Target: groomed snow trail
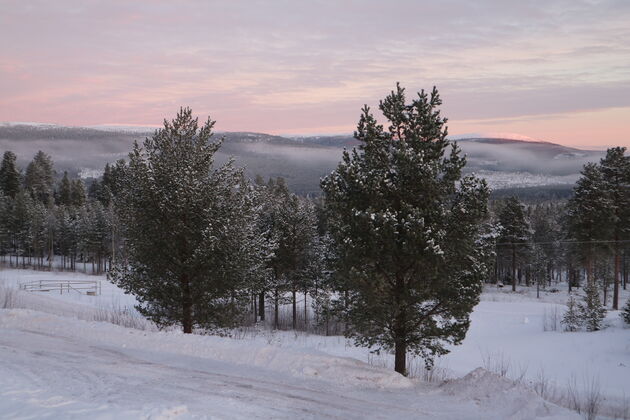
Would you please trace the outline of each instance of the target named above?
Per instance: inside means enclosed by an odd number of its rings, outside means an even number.
[[[473,399],[464,392],[453,395],[440,389],[414,384],[390,372],[347,358],[255,345],[250,342],[213,337],[138,331],[103,323],[85,321],[24,309],[0,310],[0,418],[96,419],[249,418],[335,418],[518,419],[530,419],[534,413],[542,418],[555,419],[580,418],[569,412],[541,401],[528,402],[526,406],[498,404],[486,405],[476,389]],[[462,389],[475,385],[463,384]]]

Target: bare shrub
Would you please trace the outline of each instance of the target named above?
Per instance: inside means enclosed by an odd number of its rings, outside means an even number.
[[[127,328],[142,330],[155,330],[156,328],[152,323],[144,318],[136,311],[127,307],[122,307],[121,306],[108,308],[100,307],[93,312],[92,320],[99,322],[107,322]]]
[[[380,353],[375,353],[369,352],[367,355],[367,363],[372,366],[374,367],[385,368],[390,368],[387,358],[384,354]]]
[[[601,391],[599,380],[595,377],[591,377],[590,379],[586,380],[584,392],[584,397],[583,401],[584,413],[587,420],[595,420],[600,410],[603,398]]]
[[[229,335],[232,338],[239,340],[254,338],[257,336],[258,330],[253,326],[249,325],[245,325],[231,330]]]
[[[525,382],[525,380],[528,370],[529,366],[527,362],[523,364],[519,363],[518,368],[518,373],[514,372],[512,379],[517,383],[521,384]]]
[[[582,409],[582,403],[579,389],[577,384],[577,380],[573,374],[567,384],[565,397],[562,405],[566,406],[566,407],[579,413],[581,413]]]
[[[546,308],[543,315],[543,331],[547,332],[548,331],[560,331],[561,317],[557,307],[555,306],[549,310]]]
[[[617,404],[613,407],[611,407],[610,414],[613,418],[617,419],[626,420],[630,420],[630,399],[624,395],[623,399]]]
[[[508,373],[509,373],[511,364],[510,360],[502,351],[498,351],[493,353],[489,352],[483,355],[482,356],[482,361],[485,369],[498,375],[502,377],[507,377]]]
[[[439,365],[439,358],[431,367],[427,367],[425,362],[421,357],[409,356],[407,360],[408,377],[414,379],[418,379],[424,382],[431,383],[441,383],[451,378],[451,376],[447,370]]]
[[[4,286],[0,286],[0,308],[5,309],[10,309],[18,307],[18,294],[16,289]]]
[[[544,369],[541,367],[538,373],[536,382],[534,384],[534,390],[541,398],[545,399],[549,399],[549,389],[550,391],[549,379],[546,375]]]
[[[567,384],[564,394],[560,397],[552,400],[558,404],[566,407],[583,415],[585,419],[590,420],[596,419],[602,408],[604,398],[602,394],[599,380],[596,376],[585,377],[580,387],[576,378],[573,374]],[[625,420],[628,416],[630,409],[627,399],[624,399],[624,403],[617,407],[608,407],[608,411],[607,415],[613,418],[621,419]]]

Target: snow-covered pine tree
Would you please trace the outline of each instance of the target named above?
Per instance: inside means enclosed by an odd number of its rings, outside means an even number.
[[[218,168],[214,166],[214,156],[222,142],[211,142],[213,123],[210,119],[200,128],[190,109],[182,108],[173,121],[164,120],[164,127],[145,140],[141,148],[137,143],[130,154],[128,166],[120,177],[120,190],[114,199],[124,232],[127,261],[118,263],[110,273],[110,278],[127,292],[136,295],[139,301],[139,311],[161,325],[181,324],[185,333],[192,333],[193,327],[216,328],[234,325],[249,302],[249,283],[258,266],[259,244],[253,227],[256,217],[252,191],[241,169],[234,168],[232,160]]]
[[[526,217],[525,210],[518,198],[513,196],[505,200],[500,209],[498,215],[498,219],[500,226],[500,235],[497,241],[497,253],[505,259],[510,260],[511,264],[511,271],[510,275],[512,287],[512,291],[516,291],[517,275],[517,267],[518,261],[523,259],[529,249],[528,241],[531,234],[529,223]]]
[[[6,151],[3,155],[2,163],[0,165],[0,190],[7,196],[13,199],[15,198],[20,189],[20,174],[16,166],[16,155],[10,151]]]
[[[82,180],[76,179],[71,182],[70,204],[75,206],[80,207],[84,205],[86,201],[86,196],[85,187]]]
[[[53,164],[51,157],[40,150],[36,154],[27,167],[25,174],[24,181],[25,186],[33,198],[41,202],[46,205],[50,204],[53,197],[54,171]]]
[[[567,229],[569,238],[575,242],[574,247],[579,252],[579,258],[586,269],[588,283],[594,283],[594,262],[596,257],[608,254],[608,245],[602,241],[608,241],[611,236],[614,216],[609,196],[604,181],[602,173],[596,164],[588,163],[584,167],[573,191],[573,197],[567,202]]]
[[[429,93],[422,91],[409,104],[405,103],[404,89],[398,85],[380,104],[379,108],[389,123],[387,130],[380,126],[366,105],[363,109],[355,136],[362,144],[351,152],[345,151],[338,168],[322,181],[330,229],[338,256],[338,287],[347,291],[344,310],[348,325],[347,333],[359,345],[395,351],[395,371],[406,375],[406,357],[408,353],[419,354],[430,366],[434,355],[448,353],[444,343],[458,344],[464,338],[470,322],[469,315],[479,298],[481,283],[487,271],[486,259],[482,249],[476,246],[479,239],[481,222],[486,218],[488,190],[484,181],[471,176],[461,178],[461,170],[466,165],[458,147],[447,139],[446,119],[442,117],[438,108],[442,102],[436,89]]]
[[[602,323],[606,315],[606,309],[602,304],[599,295],[599,291],[596,282],[588,282],[584,290],[584,296],[582,301],[579,306],[580,317],[587,331],[596,331],[602,329]]]
[[[63,177],[59,184],[57,191],[57,204],[60,205],[68,206],[72,204],[72,192],[71,183],[68,177],[67,171],[64,171]]]
[[[610,240],[614,241],[613,245],[614,263],[613,275],[614,279],[613,298],[612,306],[614,310],[618,310],[619,306],[621,263],[621,242],[630,239],[630,157],[625,156],[626,147],[615,147],[607,149],[607,154],[600,162],[600,169],[611,207],[612,216],[611,227],[612,227]]]
[[[567,302],[567,310],[564,314],[562,318],[561,323],[564,327],[566,331],[577,331],[581,326],[583,322],[581,315],[579,306],[572,294]]]
[[[623,308],[620,315],[626,324],[630,325],[630,300],[629,298],[626,304]]]

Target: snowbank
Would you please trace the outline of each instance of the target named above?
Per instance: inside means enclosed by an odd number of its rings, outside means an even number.
[[[0,328],[18,329],[90,341],[96,343],[104,344],[139,350],[198,357],[237,364],[259,367],[296,376],[316,378],[350,386],[389,388],[407,388],[412,386],[412,382],[399,374],[383,368],[377,368],[355,359],[334,356],[312,349],[297,350],[212,336],[187,335],[180,332],[152,332],[129,329],[106,323],[79,320],[26,309],[0,310]]]
[[[582,418],[577,414],[573,415],[566,410],[544,400],[530,389],[515,382],[481,368],[477,368],[462,378],[450,381],[443,385],[442,389],[446,394],[454,396],[463,400],[473,400],[483,407],[494,410],[499,410],[500,415],[506,420],[517,420],[544,419],[555,420],[573,418],[578,419]]]

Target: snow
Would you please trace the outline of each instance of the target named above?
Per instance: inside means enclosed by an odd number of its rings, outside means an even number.
[[[91,316],[105,308],[124,308],[134,305],[135,299],[107,282],[104,277],[83,274],[38,272],[29,270],[1,270],[0,287],[15,287],[19,282],[53,278],[102,280],[102,296],[18,292],[19,308],[0,310],[0,413],[11,418],[340,418],[525,419],[534,418],[567,419],[581,417],[540,398],[530,387],[543,372],[553,385],[563,386],[571,379],[597,374],[604,396],[629,395],[630,329],[621,328],[616,312],[608,315],[609,328],[595,333],[568,333],[543,330],[543,319],[554,308],[562,309],[567,293],[545,293],[539,301],[529,293],[509,293],[502,289],[488,288],[472,315],[472,326],[462,346],[452,347],[452,353],[436,362],[453,379],[440,386],[402,377],[391,370],[391,356],[373,356],[365,349],[355,347],[343,337],[323,337],[303,333],[248,330],[231,338],[203,335],[185,335],[177,330],[132,329],[97,321]],[[502,364],[509,366],[506,378],[478,367],[493,369]],[[523,376],[517,383],[508,379]]]
[[[538,174],[520,171],[516,172],[483,170],[474,171],[475,175],[486,180],[490,188],[494,189],[513,188],[523,188],[550,185],[574,185],[577,180],[580,176],[578,173],[567,175],[554,175]]]
[[[481,368],[477,368],[462,378],[447,383],[442,387],[446,393],[463,399],[473,399],[489,410],[499,410],[503,419],[523,420],[539,418],[557,419],[564,418],[564,414],[553,405],[541,399],[530,389],[522,385]],[[514,411],[514,407],[518,407],[518,411]]]
[[[543,293],[540,300],[526,293],[511,293],[504,289],[489,288],[482,296],[482,301],[475,309],[471,316],[471,327],[462,346],[451,347],[452,352],[440,361],[458,374],[464,374],[476,366],[483,366],[488,363],[488,358],[494,359],[494,363],[509,365],[509,377],[519,377],[525,371],[525,378],[535,382],[542,374],[548,378],[553,386],[564,387],[573,379],[583,382],[592,378],[598,380],[603,394],[612,397],[630,396],[630,329],[623,326],[619,311],[609,310],[606,320],[608,327],[601,331],[587,332],[544,331],[545,317],[549,323],[554,315],[561,317],[566,307],[567,292]],[[623,293],[622,303],[630,297],[630,293]]]

